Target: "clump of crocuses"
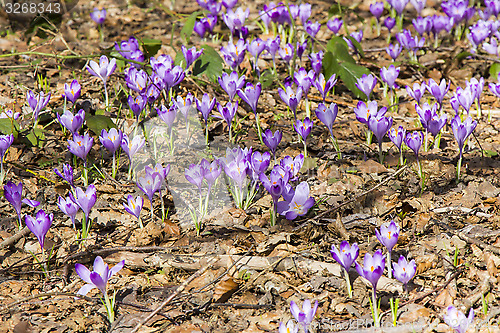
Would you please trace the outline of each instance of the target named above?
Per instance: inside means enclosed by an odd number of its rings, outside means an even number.
[[[97,256],[94,261],[92,273],[87,267],[78,263],[75,266],[75,270],[80,278],[88,284],[81,287],[77,293],[79,295],[85,296],[89,291],[95,288],[99,289],[102,293],[104,297],[103,303],[105,307],[110,323],[113,323],[114,319],[115,295],[110,299],[107,290],[107,284],[109,279],[124,267],[125,261],[124,259],[110,269],[108,265],[104,263],[103,259],[99,256]]]

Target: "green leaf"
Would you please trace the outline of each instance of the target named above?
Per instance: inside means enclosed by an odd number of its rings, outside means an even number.
[[[205,44],[200,47],[204,49],[203,53],[197,60],[193,66],[193,75],[198,76],[205,74],[209,79],[213,81],[222,74],[223,70],[223,60],[217,52],[212,47]]]
[[[332,17],[333,16],[342,16],[343,12],[348,8],[344,6],[337,2],[332,4],[328,11],[328,18]]]
[[[484,155],[488,157],[494,157],[498,156],[498,152],[491,150],[483,150]]]
[[[18,134],[19,125],[16,120],[12,121],[11,119],[7,118],[1,118],[0,121],[0,132],[4,134],[4,135],[13,134],[16,138]]]
[[[366,96],[356,87],[357,78],[358,79],[364,74],[370,74],[370,71],[364,67],[351,62],[336,58],[332,52],[328,51],[325,55],[323,59],[323,70],[325,74],[325,77],[334,73],[341,79],[349,90],[356,95],[357,98],[361,98]]]
[[[111,128],[116,128],[116,126],[112,120],[108,116],[100,115],[90,115],[86,117],[86,123],[89,129],[97,135],[100,135],[103,128],[104,129],[108,130]]]
[[[500,63],[493,63],[490,68],[489,71],[490,77],[491,79],[496,80],[500,71]]]
[[[174,60],[174,64],[176,65],[180,65],[182,64],[181,68],[185,69],[186,62],[185,59],[184,54],[180,51],[178,52],[177,52]]]
[[[161,47],[162,43],[161,40],[144,38],[141,41],[143,48],[146,54],[145,53],[145,58],[154,57]]]
[[[349,54],[349,48],[346,41],[342,38],[341,37],[335,36],[327,43],[327,50],[331,52],[334,56],[334,57],[340,61],[344,61],[354,63],[356,62],[353,57]]]
[[[357,52],[359,53],[362,58],[364,58],[364,53],[361,44],[355,39],[351,36],[346,36],[346,38],[348,38],[354,46],[355,47]],[[337,38],[339,38],[338,36]]]
[[[183,41],[187,44],[189,43],[190,39],[191,36],[194,29],[194,24],[195,26],[196,19],[199,13],[200,12],[196,11],[191,14],[187,19],[180,33],[180,36]]]
[[[43,148],[45,143],[45,137],[44,132],[41,128],[36,128],[32,131],[30,131],[26,138],[28,139],[32,146],[37,146],[35,147]]]
[[[473,54],[467,51],[463,51],[465,52],[461,52],[455,56],[455,59],[458,61],[460,61],[472,55],[473,55]]]
[[[269,87],[276,81],[277,77],[273,73],[269,71],[266,71],[260,76],[259,81],[261,84],[263,89],[265,89]]]

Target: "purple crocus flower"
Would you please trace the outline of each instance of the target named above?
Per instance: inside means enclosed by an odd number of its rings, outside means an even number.
[[[63,98],[65,98],[73,103],[75,103],[78,98],[80,97],[81,93],[81,86],[75,78],[69,85],[65,82],[64,89]]]
[[[472,93],[470,88],[468,87],[464,89],[461,87],[457,87],[457,89],[455,93],[454,92],[454,96],[461,106],[466,110],[467,114],[469,114],[470,108],[472,105],[474,101],[475,97]]]
[[[75,115],[68,110],[66,110],[62,115],[58,115],[60,114],[56,112],[59,123],[65,128],[71,132],[71,134],[77,134],[79,129],[82,127],[85,117],[85,111],[81,108],[76,115],[75,113]]]
[[[90,14],[91,19],[97,24],[100,25],[102,25],[105,20],[106,16],[107,13],[105,8],[100,7],[98,8],[96,7]]]
[[[135,117],[137,122],[141,113],[144,109],[148,100],[147,96],[145,95],[139,95],[134,98],[132,95],[129,95],[127,99],[127,100],[129,107],[132,111]]]
[[[292,44],[291,43],[287,43],[284,47],[279,49],[278,52],[282,60],[289,64],[290,60],[293,58],[294,54],[294,49]]]
[[[244,89],[245,90],[239,89],[237,92],[238,96],[250,106],[255,115],[257,114],[257,108],[258,100],[260,96],[262,87],[260,82],[258,82],[255,86],[251,83],[247,83]]]
[[[266,50],[268,51],[272,58],[273,62],[273,64],[275,64],[275,60],[276,54],[280,48],[280,44],[281,40],[279,36],[275,37],[277,38],[271,39],[271,38],[266,40]]]
[[[224,7],[228,9],[232,9],[237,4],[238,0],[222,0],[222,2],[221,2]]]
[[[414,131],[410,133],[406,133],[405,142],[405,143],[415,154],[418,163],[418,154],[421,147],[423,140],[424,142],[424,137],[422,133],[418,131]]]
[[[114,155],[117,149],[120,148],[121,142],[122,144],[123,133],[115,128],[110,128],[109,133],[104,129],[102,129],[101,134],[99,138],[103,146],[108,150]]]
[[[488,44],[488,42],[484,42],[482,45],[484,51],[491,55],[498,56],[499,54],[498,41],[494,38],[492,38]]]
[[[294,128],[296,131],[300,136],[304,142],[305,145],[306,140],[312,129],[313,123],[308,117],[306,117],[303,122],[297,119],[295,123],[294,124]]]
[[[188,49],[183,45],[181,45],[181,49],[185,59],[186,63],[186,69],[190,67],[203,53],[204,50],[202,49],[198,51],[197,52],[196,47],[191,47],[193,48]]]
[[[266,48],[266,43],[262,40],[259,38],[254,38],[250,44],[249,44],[247,49],[250,54],[254,57],[254,71],[257,67],[258,59],[260,55]]]
[[[290,180],[293,181],[297,180],[297,177],[296,177],[298,173],[302,167],[304,162],[304,154],[300,154],[294,158],[290,157],[291,156],[286,156],[280,161],[280,165],[283,169],[289,173]]]
[[[13,110],[11,109],[5,109],[0,112],[0,119],[4,119],[6,118],[16,120],[19,118],[20,114],[20,112],[13,112]]]
[[[25,220],[26,225],[31,232],[36,236],[40,245],[42,252],[44,248],[44,242],[46,235],[52,224],[53,220],[53,214],[47,215],[43,210],[39,210],[34,218],[30,215],[26,215]]]
[[[243,88],[245,81],[246,77],[244,75],[240,77],[239,77],[237,72],[234,70],[231,74],[223,73],[221,77],[217,78],[220,85],[228,95],[231,102],[233,101],[234,97],[239,89]]]
[[[389,31],[390,32],[395,25],[396,23],[396,19],[389,16],[385,18],[384,23],[384,24]]]
[[[93,143],[93,138],[89,136],[89,134],[85,132],[84,136],[79,136],[76,132],[73,136],[73,140],[68,140],[68,148],[71,153],[80,158],[86,163],[88,153],[89,153]]]
[[[391,64],[388,68],[385,67],[381,68],[380,73],[382,79],[388,86],[391,90],[397,87],[395,83],[396,80],[399,75],[400,71],[399,67],[396,68],[395,66]]]
[[[124,202],[123,206],[125,210],[126,211],[137,218],[139,222],[141,228],[143,227],[142,222],[140,218],[140,213],[142,209],[144,202],[144,201],[143,197],[139,196],[138,195],[135,199],[130,193],[127,197],[127,201],[126,205]]]
[[[138,70],[138,69],[134,67],[130,67],[125,70],[125,80],[129,88],[141,94],[145,93],[145,92],[148,87],[150,82],[150,78],[146,72],[142,69]]]
[[[447,116],[448,115],[444,114],[440,117],[439,117],[436,112],[435,115],[434,113],[429,121],[427,130],[435,137],[436,137],[443,127],[446,125],[447,121]]]
[[[63,166],[63,170],[62,174],[57,168],[53,169],[56,174],[57,175],[65,180],[69,183],[71,187],[75,187],[74,182],[73,169],[70,164],[64,164]]]
[[[145,193],[149,200],[151,204],[151,215],[153,219],[153,198],[155,193],[161,189],[162,182],[162,178],[158,173],[154,172],[155,173],[146,173],[144,177],[140,177],[137,181],[137,185],[141,191]]]
[[[374,314],[375,324],[376,328],[380,326],[380,319],[378,313],[378,307],[376,299],[376,290],[377,284],[379,280],[383,273],[385,266],[385,258],[382,253],[382,249],[378,249],[373,255],[373,256],[366,252],[363,263],[363,267],[355,261],[355,268],[359,275],[363,277],[371,283],[373,288],[372,291],[372,301]]]
[[[130,140],[128,136],[124,133],[122,137],[121,145],[120,145],[122,149],[126,154],[129,159],[129,162],[132,163],[133,157],[138,151],[142,149],[145,143],[145,138],[141,136],[134,136],[132,140]]]
[[[126,59],[132,60],[140,62],[144,62],[144,56],[143,52],[139,49],[139,43],[135,37],[131,36],[128,40],[124,40],[119,43],[115,41],[115,50],[122,56]],[[131,66],[139,67],[139,64],[131,63]]]
[[[393,275],[399,282],[403,283],[405,291],[407,290],[407,285],[410,280],[415,276],[416,270],[416,265],[415,260],[412,259],[409,263],[405,257],[401,255],[399,258],[398,262],[393,264]]]
[[[428,129],[430,120],[434,114],[437,114],[437,107],[438,107],[437,103],[435,103],[431,106],[426,102],[420,107],[419,105],[415,105],[416,110],[423,128]]]
[[[78,290],[77,295],[85,295],[91,290],[95,288],[99,289],[107,299],[106,289],[108,280],[119,271],[124,267],[125,260],[121,261],[112,268],[110,270],[108,265],[104,263],[103,259],[99,256],[97,256],[94,261],[93,266],[93,270],[92,272],[83,265],[79,263],[75,264],[75,270],[80,278],[87,283]]]
[[[244,25],[245,21],[248,17],[250,12],[248,7],[245,11],[240,7],[238,7],[234,12],[231,8],[227,10],[226,14],[222,14],[222,17],[225,23],[228,27],[233,35],[234,35],[236,31],[241,29]]]
[[[259,179],[265,188],[269,193],[272,196],[274,213],[275,215],[277,211],[277,205],[278,201],[282,194],[285,188],[285,186],[288,181],[288,174],[280,165],[275,165],[270,174],[270,179],[263,173],[259,174]],[[287,175],[284,177],[281,175],[283,174]]]
[[[429,33],[432,27],[432,19],[429,17],[420,17],[420,16],[415,19],[414,18],[412,22],[416,32],[421,36],[425,35],[423,34],[425,33]]]
[[[324,76],[321,72],[318,77],[313,82],[314,87],[319,91],[323,99],[324,102],[326,98],[326,97],[331,89],[334,87],[337,81],[336,79],[336,75],[334,74],[327,80],[326,81]]]
[[[200,164],[190,164],[188,168],[185,169],[185,177],[188,181],[189,182],[197,187],[201,196],[201,187],[203,183],[204,175],[204,171],[205,171]]]
[[[429,81],[427,85],[426,86],[427,90],[431,93],[440,105],[442,105],[442,102],[445,96],[449,89],[451,82],[447,85],[445,79],[441,80],[440,84],[438,85],[433,79],[429,79]]]
[[[324,103],[320,103],[317,108],[315,112],[315,113],[318,118],[328,129],[332,138],[334,137],[333,132],[333,123],[334,123],[338,113],[338,108],[337,104],[333,103],[331,103],[329,107],[326,107]]]
[[[307,34],[309,34],[314,39],[321,28],[321,24],[317,21],[313,22],[309,20],[303,25]]]
[[[367,105],[364,101],[359,101],[356,107],[353,109],[355,113],[357,120],[364,124],[369,125],[369,119],[372,117],[381,117],[385,115],[387,111],[387,107],[383,107],[378,110],[378,105],[376,101],[370,101]]]
[[[287,220],[293,220],[299,216],[304,216],[308,211],[314,204],[316,200],[312,197],[309,197],[309,186],[307,182],[301,182],[294,191],[292,190],[291,196],[288,201],[282,201],[278,202],[277,206],[277,210],[279,214],[284,215]]]
[[[101,79],[105,85],[106,81],[107,83],[107,78],[115,71],[116,67],[116,58],[112,58],[110,61],[107,56],[103,55],[99,59],[99,64],[92,60],[90,61],[88,66],[86,66],[87,71],[92,75],[97,77]]]
[[[364,74],[359,78],[358,77],[356,84],[355,84],[358,89],[366,95],[368,101],[370,99],[370,95],[374,88],[376,84],[376,78],[371,74],[368,75]]]
[[[3,183],[4,171],[3,167],[4,159],[5,154],[12,144],[14,140],[14,138],[13,134],[8,134],[10,135],[0,135],[0,160],[1,168],[0,183]]]
[[[355,261],[359,255],[359,248],[356,242],[351,247],[347,241],[342,241],[338,249],[332,244],[330,252],[334,260],[341,265],[344,269],[345,277],[348,290],[349,297],[352,297],[352,290],[349,275],[349,270],[352,265]]]
[[[388,251],[388,255],[387,257],[388,261],[388,265],[389,277],[392,277],[391,259],[390,255],[394,247],[397,243],[400,231],[399,227],[393,220],[389,223],[385,223],[380,227],[380,231],[377,229],[375,229],[375,233],[377,238],[380,242],[380,243],[386,247]]]
[[[206,180],[208,187],[208,191],[209,193],[211,189],[216,180],[220,175],[222,171],[222,169],[220,165],[219,164],[218,160],[215,160],[210,163],[207,159],[202,159],[200,163],[201,168],[203,169],[202,172],[205,180]]]
[[[302,25],[306,25],[305,24],[311,15],[311,13],[312,5],[308,3],[301,3],[298,7],[298,15],[302,23]]]
[[[13,181],[8,181],[4,186],[4,195],[7,200],[14,208],[18,217],[19,226],[18,224],[19,229],[21,229],[21,208],[23,202],[31,207],[37,207],[40,203],[35,200],[26,199],[22,199],[22,190],[23,186],[21,181],[17,186]]]
[[[322,69],[322,64],[324,53],[323,51],[319,51],[315,53],[310,53],[309,58],[311,62],[311,66],[315,73],[318,75],[321,73]]]
[[[384,10],[384,3],[382,2],[376,2],[371,4],[370,3],[370,8],[369,8],[371,13],[377,20],[378,21],[382,14]]]
[[[79,209],[80,209],[79,205],[72,200],[71,197],[67,197],[66,199],[60,196],[58,198],[57,204],[60,209],[62,212],[70,217],[70,218],[74,229],[75,227],[75,221],[76,215]]]
[[[78,187],[75,188],[75,193],[74,200],[82,210],[84,212],[86,220],[88,220],[91,210],[95,204],[97,199],[96,190],[95,185],[89,185],[85,193],[82,188]],[[71,192],[69,196],[72,196]]]
[[[308,331],[308,327],[314,319],[318,306],[318,301],[315,301],[314,306],[311,306],[311,300],[305,300],[302,307],[302,312],[294,301],[290,301],[290,310],[292,314],[296,320],[303,328],[305,333],[309,332]]]
[[[227,102],[224,107],[219,103],[217,103],[217,108],[222,117],[226,122],[229,129],[229,133],[230,141],[232,141],[232,131],[231,133],[232,126],[232,122],[238,108],[238,101],[233,102],[235,103]]]
[[[416,83],[413,84],[413,90],[410,86],[406,86],[406,90],[408,94],[409,95],[416,100],[419,105],[422,97],[425,92],[426,88],[426,86],[425,82],[422,82],[422,84]]]
[[[400,54],[402,50],[402,47],[397,43],[393,44],[389,44],[389,45],[390,46],[386,47],[386,51],[388,54],[393,60],[394,61],[397,59]]]
[[[406,135],[406,131],[401,125],[397,128],[392,127],[389,131],[388,134],[389,138],[394,144],[398,149],[400,153],[400,165],[402,166],[404,163],[402,153],[402,145],[405,139]]]
[[[311,69],[308,73],[302,66],[300,69],[294,72],[294,81],[298,87],[300,87],[303,93],[306,97],[315,79],[315,72]]]
[[[357,258],[359,254],[359,248],[356,242],[351,247],[347,241],[342,241],[338,250],[335,245],[332,245],[330,252],[334,260],[338,263],[347,271],[348,271]]]
[[[163,120],[170,130],[172,129],[172,126],[176,118],[177,113],[178,109],[173,105],[169,108],[165,107],[165,105],[161,104],[159,108],[156,108],[156,109],[157,114],[161,120]]]
[[[259,175],[266,172],[269,166],[270,162],[271,154],[267,152],[262,153],[258,151],[254,151],[251,156],[250,161],[249,159],[250,166],[249,170],[253,180],[256,181],[259,179]]]
[[[341,28],[343,23],[343,20],[337,18],[333,18],[326,22],[327,26],[327,28],[331,30],[336,35]]]
[[[398,16],[402,16],[402,14],[405,8],[409,1],[410,0],[391,0],[389,3],[395,10],[398,15]]]
[[[282,138],[282,134],[279,130],[275,130],[274,135],[270,129],[266,129],[266,130],[262,135],[262,139],[264,143],[269,149],[273,155],[274,160],[275,156],[276,150]]]
[[[296,119],[296,111],[299,103],[302,97],[302,93],[303,93],[301,88],[297,88],[297,89],[296,93],[291,86],[287,86],[285,91],[281,88],[278,88],[279,95],[282,100],[292,111],[294,115],[294,119]]]
[[[174,107],[178,109],[184,117],[185,118],[186,126],[187,127],[189,112],[192,107],[193,101],[194,103],[194,97],[189,91],[186,96],[184,98],[178,95],[176,99],[172,98],[172,103]]]
[[[201,101],[197,99],[196,98],[196,102],[197,108],[200,112],[201,113],[205,123],[205,126],[207,126],[208,119],[211,112],[215,105],[216,101],[215,97],[210,100],[209,94],[205,93],[203,94]]]
[[[245,182],[249,165],[245,159],[236,159],[224,165],[224,170],[227,176],[237,185],[240,190],[244,187]],[[237,206],[240,206],[241,203],[237,203]]]
[[[378,116],[371,116],[368,120],[368,126],[375,136],[379,144],[379,158],[381,162],[383,158],[382,153],[382,146],[383,138],[390,128],[391,128],[393,121],[392,117]]]
[[[33,117],[35,125],[37,124],[40,111],[46,107],[50,99],[51,95],[51,93],[46,94],[43,92],[38,93],[40,94],[35,95],[33,91],[29,90],[27,93],[26,97],[28,104],[32,110],[33,112]]]
[[[451,121],[451,126],[456,140],[459,147],[460,157],[461,160],[464,144],[467,139],[477,126],[477,121],[475,121],[469,116],[462,122],[459,116],[455,116]]]
[[[411,3],[415,9],[418,15],[420,15],[422,11],[425,7],[426,5],[426,1],[428,0],[410,0]]]
[[[289,320],[286,324],[282,322],[281,321],[279,325],[279,329],[278,333],[298,333],[299,328],[298,324],[297,326],[293,320]]]
[[[244,39],[239,39],[236,44],[229,42],[226,47],[221,47],[221,52],[226,62],[233,70],[237,69],[244,59],[246,50],[247,49],[247,45]]]
[[[452,305],[447,307],[446,313],[443,317],[445,323],[453,329],[454,329],[456,333],[465,333],[470,325],[471,325],[474,319],[474,311],[472,307],[467,318],[462,312],[457,309]]]

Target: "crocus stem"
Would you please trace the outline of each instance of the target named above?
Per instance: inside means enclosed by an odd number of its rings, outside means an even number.
[[[425,132],[424,143],[424,151],[427,152],[428,150],[428,131],[427,128]]]
[[[366,135],[366,141],[369,146],[372,143],[372,139],[373,133],[371,130],[367,130]]]
[[[381,165],[383,162],[383,153],[382,144],[382,140],[380,140],[379,145],[379,161]]]
[[[311,117],[310,112],[310,108],[307,94],[306,92],[305,101],[306,113],[306,117],[310,118]]]
[[[42,254],[42,269],[46,278],[48,275],[48,262],[46,262],[46,256],[44,248],[42,246],[41,250]]]
[[[273,200],[273,206],[271,212],[271,226],[275,226],[277,218],[277,202]]]
[[[112,178],[115,179],[116,177],[116,158],[115,153],[113,153],[112,160]]]
[[[0,159],[0,185],[3,185],[4,178],[5,176],[3,162],[3,156],[1,156]]]
[[[141,216],[138,217],[138,222],[141,229],[144,228],[142,221],[143,220],[139,217]]]
[[[84,218],[82,220],[82,231],[81,238],[83,239],[87,238],[88,233],[87,226],[87,219],[88,219],[86,214],[84,214]]]
[[[261,129],[259,117],[257,113],[255,113],[256,124],[257,126],[259,139],[261,143],[262,144],[264,145],[262,138],[262,131]]]
[[[164,222],[165,218],[165,212],[164,203],[162,195],[162,192],[160,188],[159,193],[161,205],[162,217],[162,222]]]
[[[307,149],[306,142],[307,141],[303,140],[304,146],[304,157],[307,157]]]
[[[150,201],[151,209],[151,218],[153,222],[154,220],[154,215],[153,202],[152,197]]]
[[[209,142],[209,137],[208,124],[206,121],[205,126],[205,139],[206,139],[205,143],[208,148]]]
[[[128,180],[132,179],[131,178],[132,168],[132,160],[129,160],[129,164],[128,175]]]
[[[232,138],[231,125],[229,128],[229,142],[232,143],[233,143]]]
[[[85,160],[83,167],[82,174],[84,182],[84,186],[87,187],[88,185],[88,175],[87,164]]]
[[[352,298],[353,294],[353,291],[351,286],[350,279],[348,271],[349,270],[343,269],[347,287],[349,298]]]
[[[462,154],[460,151],[460,155],[457,166],[457,184],[460,180],[460,176],[462,161]]]
[[[105,107],[107,111],[109,103],[108,97],[108,94],[106,82],[104,82],[104,86],[105,100]]]
[[[439,134],[435,137],[434,144],[434,148],[439,148],[440,145],[441,133],[440,131]]]
[[[380,319],[378,313],[378,306],[376,296],[376,290],[375,285],[372,290],[372,300],[373,308],[374,326],[376,327],[380,327]]]
[[[387,260],[388,266],[387,264],[388,270],[388,277],[391,278],[392,278],[392,269],[391,258],[391,254],[390,250],[387,254]]]
[[[331,136],[332,143],[337,153],[338,160],[342,158],[340,150],[338,143],[338,142],[335,137],[334,137],[332,133],[331,134],[330,132]]]
[[[403,150],[404,149],[400,148],[400,166],[403,166],[404,162],[403,157]]]
[[[112,323],[114,322],[114,310],[108,295],[105,293],[105,305],[108,316],[108,320]]]

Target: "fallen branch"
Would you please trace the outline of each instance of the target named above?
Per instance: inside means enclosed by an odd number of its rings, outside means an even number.
[[[29,234],[30,230],[26,227],[25,226],[22,230],[17,232],[17,233],[1,242],[0,245],[0,249],[11,246],[12,245],[22,238]]]
[[[109,263],[117,263],[123,258],[127,258],[127,267],[132,268],[150,269],[153,267],[163,268],[164,269],[173,268],[191,272],[199,270],[206,266],[210,262],[214,261],[211,265],[216,268],[227,268],[227,263],[231,261],[235,262],[235,267],[239,270],[247,270],[262,271],[274,266],[274,271],[294,271],[298,270],[303,273],[316,274],[321,274],[326,273],[340,278],[344,277],[341,266],[335,262],[330,263],[313,260],[299,256],[279,257],[244,256],[238,255],[208,255],[200,256],[157,253],[150,255],[138,253],[124,252],[118,252],[106,258]],[[402,284],[395,280],[382,276],[379,281],[377,289],[392,292],[402,292]],[[371,288],[371,283],[364,279],[361,279],[366,286]],[[355,270],[351,268],[351,272],[355,277],[357,274]]]
[[[162,310],[161,309],[174,299],[178,295],[186,288],[188,284],[196,278],[200,276],[211,267],[215,260],[213,259],[208,262],[205,266],[192,275],[177,288],[175,292],[170,295],[163,303],[142,321],[130,332],[132,333],[136,333],[139,329],[141,327],[145,324],[158,313]]]

